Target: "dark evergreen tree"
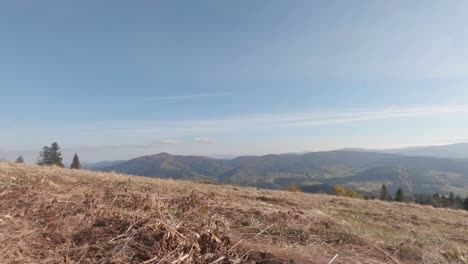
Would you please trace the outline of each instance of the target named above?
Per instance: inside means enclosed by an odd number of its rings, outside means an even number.
[[[402,189],[400,188],[396,191],[395,200],[395,201],[400,202],[404,202],[405,200],[405,195]]]
[[[431,205],[435,207],[440,207],[441,203],[439,194],[437,193],[436,193],[432,195],[432,198]]]
[[[381,190],[380,196],[380,200],[387,201],[391,201],[391,197],[389,193],[385,184],[383,184]]]
[[[51,165],[55,165],[63,168],[64,166],[62,162],[63,161],[62,156],[62,154],[59,146],[57,142],[53,142],[55,143],[52,143],[50,148],[51,158]]]
[[[77,156],[76,152],[73,158],[72,163],[70,168],[73,169],[81,169],[81,165],[78,155]]]
[[[439,206],[442,207],[449,207],[448,198],[444,195],[443,194],[440,198],[439,202]]]
[[[463,208],[463,200],[458,194],[455,198],[455,208],[458,209]]]
[[[41,151],[37,160],[37,164],[41,166],[47,166],[51,165],[51,152],[50,147],[46,146],[44,146]]]
[[[468,210],[468,197],[466,197],[463,204],[463,208],[464,210]]]
[[[17,158],[16,163],[24,163],[24,159],[21,155]]]
[[[453,193],[451,192],[448,199],[448,207],[452,208],[456,208],[455,201],[455,197]]]

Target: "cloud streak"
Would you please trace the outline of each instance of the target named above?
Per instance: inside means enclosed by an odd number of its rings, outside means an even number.
[[[182,141],[174,139],[165,139],[157,141],[157,144],[164,145],[175,145],[183,143]]]
[[[211,138],[207,137],[197,137],[199,138],[195,138],[194,141],[201,144],[213,144],[214,142]]]
[[[90,133],[107,133],[111,134],[144,133],[148,133],[162,137],[169,135],[174,136],[184,136],[196,134],[203,134],[223,132],[243,131],[263,129],[311,127],[315,127],[380,120],[423,117],[426,116],[439,116],[444,115],[468,113],[468,105],[461,105],[459,106],[445,106],[415,107],[409,108],[393,107],[368,111],[353,111],[319,112],[289,113],[253,115],[232,117],[228,117],[220,119],[180,120],[174,121],[166,120],[141,122],[137,123],[128,123],[124,124],[118,128],[108,130],[104,129],[90,131]]]

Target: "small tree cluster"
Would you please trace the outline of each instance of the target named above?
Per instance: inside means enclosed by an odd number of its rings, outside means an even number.
[[[457,209],[463,209],[468,210],[468,196],[464,200],[461,196],[450,193],[448,196],[435,193],[432,195],[425,194],[421,194],[415,195],[414,200],[406,196],[402,188],[398,188],[396,192],[394,201],[399,202],[413,202],[424,205],[430,205],[434,207],[439,207]],[[381,189],[380,194],[380,200],[388,201],[392,201],[392,197],[388,191],[387,186],[384,184]]]
[[[53,166],[64,167],[63,163],[62,154],[59,146],[58,143],[54,142],[49,146],[44,146],[41,151],[38,158],[37,163],[38,165],[43,166]]]
[[[424,194],[420,194],[416,196],[415,202],[420,204],[427,205],[431,205],[434,207],[440,207],[458,209],[462,209],[464,208],[465,200],[461,197],[459,195],[455,196],[452,192],[448,196],[444,195],[440,195],[437,193],[435,193],[431,195]]]
[[[436,193],[432,195],[424,194],[418,194],[413,196],[410,189],[410,194],[408,197],[405,193],[402,188],[398,188],[395,194],[395,199],[393,199],[386,185],[384,183],[380,190],[380,196],[376,197],[373,193],[370,193],[364,197],[361,193],[352,190],[344,186],[340,185],[335,185],[333,189],[333,194],[337,196],[341,196],[357,198],[364,199],[374,199],[378,198],[384,201],[407,202],[416,203],[424,205],[431,205],[434,207],[440,207],[456,209],[461,209],[468,210],[468,196],[464,199],[458,195],[451,193],[447,196]]]
[[[37,160],[37,164],[41,166],[53,166],[64,167],[62,155],[59,144],[55,142],[48,146],[44,146],[41,151]],[[71,169],[81,169],[81,164],[78,156],[75,152],[70,168]],[[16,162],[20,163],[24,162],[23,158],[20,156]]]

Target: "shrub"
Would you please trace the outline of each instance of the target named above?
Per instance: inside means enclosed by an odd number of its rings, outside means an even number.
[[[302,191],[299,185],[295,184],[296,183],[293,183],[289,184],[286,188],[287,191],[294,192],[302,192]]]
[[[335,185],[333,191],[333,193],[337,196],[351,197],[354,198],[364,199],[364,196],[361,194],[346,187],[341,185]]]
[[[17,158],[16,163],[24,163],[24,159],[21,155]]]

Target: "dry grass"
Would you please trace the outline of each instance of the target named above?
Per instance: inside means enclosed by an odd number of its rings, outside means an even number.
[[[227,263],[327,263],[338,254],[333,264],[342,263],[468,263],[468,212],[434,208],[425,206],[359,200],[341,197],[264,190],[169,180],[152,179],[118,174],[50,168],[0,162],[0,263]]]

